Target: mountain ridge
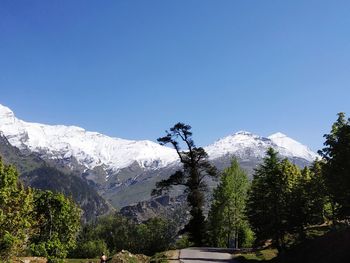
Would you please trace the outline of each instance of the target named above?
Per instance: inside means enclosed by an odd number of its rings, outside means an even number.
[[[7,107],[0,104],[0,128],[11,144],[22,150],[26,149],[36,153],[45,154],[47,158],[57,158],[66,159],[73,157],[88,169],[103,165],[107,166],[116,172],[130,165],[135,161],[142,167],[152,169],[165,167],[178,161],[176,152],[172,149],[148,140],[128,140],[115,137],[111,137],[95,132],[87,131],[79,126],[49,125],[22,121],[16,117],[12,110]],[[246,131],[240,131],[222,138],[207,146],[203,147],[207,152],[211,160],[223,155],[228,154],[245,155],[239,150],[245,147],[257,147],[256,155],[261,157],[265,154],[267,147],[271,147],[275,148],[284,156],[292,156],[302,158],[311,161],[317,157],[310,149],[298,142],[279,132],[267,137],[263,137]]]
[[[76,126],[54,125],[26,122],[18,119],[10,109],[0,104],[0,130],[6,137],[10,144],[18,148],[24,153],[32,153],[53,165],[64,170],[68,169],[94,187],[98,193],[116,208],[120,208],[129,204],[150,199],[150,193],[157,181],[168,178],[172,173],[182,168],[175,150],[148,140],[137,141],[111,137],[95,132],[91,132]],[[240,131],[217,140],[204,148],[208,153],[210,161],[220,170],[229,166],[233,157],[237,158],[242,167],[252,176],[253,170],[262,160],[268,148],[272,147],[279,152],[282,158],[288,158],[294,163],[302,167],[308,165],[318,156],[305,146],[281,133],[276,133],[268,137],[264,137],[245,131]]]
[[[0,129],[8,139],[11,144],[22,150],[28,150],[45,154],[47,158],[56,158],[67,159],[71,157],[76,158],[79,163],[85,166],[89,169],[102,165],[106,165],[116,171],[126,167],[137,161],[143,168],[149,168],[164,167],[177,160],[176,152],[172,149],[160,145],[151,141],[145,140],[138,141],[134,140],[129,140],[107,136],[100,133],[87,131],[81,127],[60,125],[50,125],[28,122],[23,121],[15,117],[14,113],[7,107],[0,105]]]
[[[33,153],[26,154],[10,144],[7,138],[3,136],[0,131],[0,158],[7,164],[15,165],[20,175],[20,179],[27,185],[37,189],[46,190],[63,193],[67,196],[72,197],[83,210],[82,219],[86,221],[93,220],[98,216],[105,214],[113,210],[111,206],[97,193],[97,191],[84,180],[78,176],[69,171],[63,171],[51,165],[39,157],[37,154]]]
[[[271,147],[278,151],[282,155],[286,157],[296,157],[304,159],[311,162],[317,158],[317,154],[306,146],[296,141],[284,134],[279,132],[273,134],[267,137],[260,136],[246,131],[240,131],[224,137],[205,147],[204,148],[211,159],[218,158],[226,154],[231,154],[243,158],[247,156],[247,154],[255,154],[255,157],[263,158],[268,148]],[[254,152],[250,151],[246,152],[248,148],[253,149],[254,147]]]

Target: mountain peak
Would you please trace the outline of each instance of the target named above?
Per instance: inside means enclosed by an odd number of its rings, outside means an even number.
[[[1,104],[0,105],[0,116],[1,118],[6,117],[14,117],[14,112],[9,108]]]
[[[9,108],[0,104],[0,124],[10,124],[14,123],[16,119],[13,111]]]
[[[243,135],[250,136],[254,136],[256,135],[250,132],[241,130],[242,131],[239,131],[233,134],[234,136],[237,135]]]
[[[280,132],[278,132],[273,134],[267,137],[270,139],[277,138],[284,138],[288,137],[288,136]]]
[[[232,135],[225,137],[206,147],[205,148],[211,159],[215,159],[228,154],[234,155],[241,158],[249,158],[249,156],[254,156],[262,159],[265,156],[267,149],[271,147],[278,151],[282,156],[289,157],[298,157],[310,161],[312,161],[318,156],[304,145],[290,138],[286,135],[280,132],[275,133],[268,137],[262,137],[246,131],[239,131]]]

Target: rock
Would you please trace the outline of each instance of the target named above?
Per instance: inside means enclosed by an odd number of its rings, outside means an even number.
[[[112,263],[148,263],[150,262],[150,258],[147,256],[139,254],[133,254],[128,251],[124,250],[122,250],[122,251],[114,255],[110,261],[107,262]]]

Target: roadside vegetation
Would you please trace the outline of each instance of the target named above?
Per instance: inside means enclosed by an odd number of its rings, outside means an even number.
[[[338,118],[332,126],[330,133],[325,135],[324,148],[318,152],[322,159],[316,161],[309,167],[301,169],[286,160],[280,160],[277,153],[270,149],[263,162],[255,171],[247,203],[247,214],[249,221],[256,236],[256,245],[263,246],[263,242],[269,241],[269,246],[278,249],[278,256],[271,262],[349,262],[350,254],[348,247],[350,236],[349,228],[350,218],[350,120],[345,118],[345,113],[339,113]],[[237,258],[244,262],[252,262],[259,259],[250,258],[249,253]]]

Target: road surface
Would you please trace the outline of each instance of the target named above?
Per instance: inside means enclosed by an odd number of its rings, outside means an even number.
[[[185,248],[187,249],[182,249],[180,252],[180,262],[189,263],[208,263],[212,262],[223,263],[227,262],[228,263],[238,263],[232,259],[232,250],[216,248]]]

